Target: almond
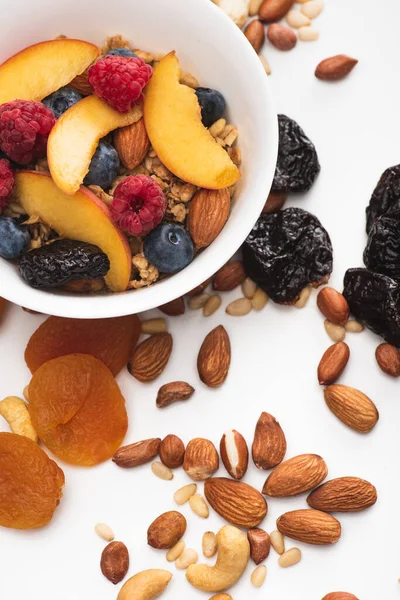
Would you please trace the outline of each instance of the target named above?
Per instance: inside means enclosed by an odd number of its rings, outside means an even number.
[[[279,50],[284,51],[288,51],[292,49],[296,46],[297,42],[297,37],[294,31],[288,27],[281,25],[277,23],[273,23],[268,27],[267,34],[268,39],[273,46]],[[280,198],[283,198],[282,206],[286,199],[286,196],[282,195],[276,195]],[[262,212],[266,212],[265,210]]]
[[[153,335],[142,342],[135,348],[128,364],[128,370],[135,378],[142,382],[147,382],[152,381],[160,375],[166,366],[171,355],[173,343],[171,335],[167,332]]]
[[[200,295],[208,286],[211,280],[211,278],[208,279],[187,293],[187,296],[192,297]]]
[[[330,515],[318,510],[308,509],[301,509],[285,513],[277,521],[277,529],[284,535],[293,539],[307,543],[317,545],[332,544],[337,542],[341,535],[341,526],[339,521]]]
[[[150,546],[157,549],[170,549],[182,538],[186,530],[187,524],[185,517],[177,511],[171,511],[161,514],[149,527],[147,533],[147,541]]]
[[[242,479],[247,471],[248,463],[248,450],[246,442],[243,436],[237,430],[228,430],[222,437],[220,444],[220,452],[221,458],[226,469],[231,477],[238,480]]]
[[[114,145],[123,164],[128,169],[133,169],[141,163],[146,156],[150,146],[150,142],[146,130],[144,120],[142,117],[140,120],[125,127],[121,127],[115,131],[113,141],[114,141]]]
[[[317,486],[326,478],[328,471],[326,463],[320,456],[313,454],[303,454],[287,460],[274,469],[267,479],[262,490],[263,494],[274,497],[284,497],[297,495],[309,490]]]
[[[101,556],[100,567],[103,574],[106,578],[114,584],[120,583],[125,576],[129,567],[129,553],[127,548],[123,542],[110,542],[104,549]]]
[[[315,76],[320,79],[326,81],[335,81],[343,78],[349,74],[359,61],[346,55],[341,54],[325,59],[319,63],[315,71]]]
[[[258,528],[248,529],[247,535],[250,546],[250,555],[252,559],[255,563],[257,565],[264,561],[268,557],[270,550],[271,545],[270,538],[269,534],[265,531]]]
[[[181,381],[177,381],[168,383],[160,387],[157,395],[156,404],[158,408],[162,408],[166,407],[175,402],[179,401],[183,401],[189,399],[193,394],[195,390],[192,386],[185,382]]]
[[[265,35],[264,26],[258,19],[254,19],[248,24],[244,30],[244,34],[257,53],[259,52],[264,43],[265,39]]]
[[[255,429],[254,439],[252,447],[252,455],[254,463],[257,468],[265,470],[270,469],[281,463],[285,456],[287,445],[285,435],[278,421],[273,416],[266,412],[262,412]]]
[[[253,528],[260,524],[266,515],[268,508],[267,503],[259,491],[245,483],[225,478],[211,478],[206,481],[204,487],[204,492],[207,500],[214,510],[223,518],[230,523],[240,527]]]
[[[219,325],[208,334],[204,340],[199,352],[197,363],[198,370],[201,381],[209,387],[213,388],[218,387],[223,384],[227,377],[229,370],[231,359],[231,348],[228,334],[223,326]]]
[[[267,22],[271,22],[280,21],[288,12],[292,7],[295,0],[264,0],[260,7],[259,12],[259,18],[263,21]]]
[[[138,466],[146,463],[152,460],[158,454],[161,442],[161,438],[152,438],[121,447],[118,451],[117,451],[112,460],[119,466],[125,468]]]
[[[88,68],[82,73],[77,75],[68,85],[68,87],[71,87],[77,91],[84,96],[87,96],[93,94],[93,90],[91,86],[88,81]]]
[[[397,348],[387,343],[382,343],[377,347],[375,355],[376,356],[376,360],[381,370],[385,373],[393,377],[400,377],[400,353]]]
[[[344,592],[333,592],[326,595],[321,599],[324,600],[359,600],[356,596],[350,593]]]
[[[363,510],[373,505],[377,500],[377,492],[375,487],[367,481],[356,477],[342,477],[328,481],[311,492],[307,499],[307,502],[311,508],[327,512],[350,512]]]
[[[347,344],[343,342],[338,342],[338,343],[331,345],[325,352],[322,357],[317,369],[318,380],[321,385],[329,385],[335,382],[340,376],[344,370],[348,362],[350,355],[350,350]]]
[[[194,196],[191,202],[190,207],[187,226],[195,246],[197,249],[209,246],[217,237],[223,228],[228,218],[230,210],[230,194],[228,188],[218,190],[208,189],[200,189]]]
[[[240,261],[233,261],[225,265],[214,275],[213,282],[213,289],[219,291],[230,291],[241,285],[246,278],[246,274],[244,270],[243,263]]]
[[[202,481],[211,477],[219,468],[219,459],[217,451],[213,443],[209,440],[202,438],[193,438],[188,444],[185,453],[183,465],[183,468],[189,477],[195,481]]]
[[[376,424],[379,418],[379,414],[375,405],[370,398],[360,391],[351,387],[339,384],[335,384],[327,387],[324,391],[325,400],[330,410],[345,424],[356,431],[363,433],[369,432]]]
[[[171,469],[176,468],[182,465],[184,460],[185,451],[185,447],[183,442],[178,436],[171,434],[168,435],[162,440],[159,451],[160,458],[163,464]]]
[[[346,324],[349,317],[349,306],[344,296],[332,287],[325,287],[318,293],[317,300],[317,305],[322,314],[331,322],[335,324],[344,326]]]
[[[158,307],[160,311],[169,316],[179,316],[185,313],[186,308],[185,303],[183,297],[179,297],[179,298]]]
[[[278,212],[282,208],[286,201],[288,195],[284,194],[275,192],[270,192],[262,211],[263,213],[267,213],[269,214]]]

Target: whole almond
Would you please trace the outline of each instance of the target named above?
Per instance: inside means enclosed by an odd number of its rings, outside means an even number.
[[[297,42],[297,37],[294,31],[288,27],[282,25],[277,23],[273,23],[268,27],[267,34],[268,39],[273,46],[279,50],[284,51],[288,51],[292,49],[296,46]],[[282,206],[287,198],[283,195],[277,195],[278,197],[283,198]],[[263,212],[268,212],[264,210]]]
[[[269,213],[267,214],[274,213],[278,212],[284,205],[288,195],[274,192],[270,192],[262,211],[264,213]]]
[[[204,492],[207,500],[214,510],[223,518],[230,523],[240,527],[253,528],[260,524],[266,515],[268,508],[266,501],[258,490],[242,482],[233,480],[226,478],[211,478],[206,481],[204,485]]]
[[[161,442],[161,438],[149,438],[151,439],[144,440],[128,445],[121,447],[115,454],[112,459],[114,463],[121,467],[127,468],[142,465],[152,460],[158,454]]]
[[[311,508],[327,512],[347,512],[360,511],[370,507],[377,501],[377,492],[375,487],[367,481],[356,477],[342,477],[328,481],[312,491],[307,498],[307,502]]]
[[[200,295],[208,286],[211,280],[211,278],[208,279],[201,284],[196,287],[189,292],[188,291],[187,296],[192,297]]]
[[[333,592],[326,595],[321,599],[324,600],[359,600],[356,596],[350,593],[344,592]]]
[[[379,414],[375,405],[370,398],[360,391],[351,387],[339,384],[335,384],[327,387],[324,391],[325,400],[330,410],[345,424],[349,427],[361,433],[369,432],[376,424],[379,418]]]
[[[149,527],[147,533],[147,541],[150,546],[157,549],[170,549],[182,538],[186,530],[187,524],[185,517],[177,511],[171,511],[161,514]]]
[[[220,444],[220,452],[221,458],[226,469],[231,477],[238,480],[242,479],[246,473],[248,465],[248,461],[249,455],[246,441],[242,435],[237,431],[232,429],[223,434]]]
[[[328,471],[326,463],[320,456],[313,454],[303,454],[287,460],[277,466],[267,479],[262,490],[263,494],[274,497],[284,497],[297,495],[309,490],[317,486],[326,478]]]
[[[185,313],[186,308],[185,303],[183,297],[180,297],[166,304],[159,306],[159,310],[165,314],[169,316],[179,316]]]
[[[259,12],[259,18],[263,21],[268,22],[272,22],[279,21],[287,14],[294,4],[294,0],[264,0],[260,7]]]
[[[166,332],[153,335],[142,342],[134,349],[128,367],[129,372],[137,379],[142,382],[147,382],[152,381],[158,377],[163,371],[167,364],[171,355],[173,343],[172,336]]]
[[[331,322],[335,324],[344,326],[349,318],[349,306],[344,296],[332,287],[325,287],[318,293],[317,300],[317,305],[322,314]]]
[[[375,354],[377,363],[382,371],[387,374],[393,377],[400,377],[400,353],[398,349],[390,344],[386,343],[381,343],[377,348]]]
[[[104,549],[101,556],[100,567],[103,574],[106,578],[114,584],[120,583],[125,576],[129,567],[129,553],[127,548],[123,542],[110,542]]]
[[[343,78],[349,74],[359,61],[346,55],[341,54],[325,59],[319,63],[315,71],[315,76],[320,79],[326,81],[335,81]]]
[[[143,117],[140,120],[127,126],[117,129],[114,134],[113,141],[121,161],[126,168],[131,170],[138,166],[143,161],[146,156],[150,146],[150,141],[147,134]]]
[[[159,451],[160,458],[163,464],[172,469],[180,466],[183,464],[185,452],[185,447],[183,442],[177,435],[169,434],[162,440]]]
[[[312,509],[302,509],[284,513],[277,521],[277,529],[284,535],[293,539],[307,543],[317,545],[333,544],[337,542],[341,535],[341,526],[338,520],[324,512]]]
[[[183,401],[189,399],[193,394],[195,390],[192,386],[185,382],[181,381],[177,381],[168,383],[160,387],[157,395],[156,404],[158,408],[162,408],[166,407],[175,402],[179,401]]]
[[[335,382],[343,372],[348,362],[350,355],[350,350],[347,344],[343,342],[338,342],[338,343],[331,345],[325,352],[322,357],[317,369],[318,380],[321,385],[329,385]]]
[[[250,546],[250,555],[252,559],[255,563],[257,565],[264,561],[268,556],[270,552],[271,543],[269,534],[262,529],[258,528],[248,529],[247,535]]]
[[[219,468],[219,459],[217,451],[214,445],[210,440],[202,438],[193,438],[188,444],[185,453],[183,465],[183,468],[189,477],[195,481],[202,481],[211,477]]]
[[[278,421],[273,416],[266,412],[263,412],[260,417],[256,425],[252,449],[252,458],[257,468],[265,470],[270,469],[281,463],[285,456],[287,447],[285,435]]]
[[[212,189],[200,189],[194,196],[190,204],[187,227],[194,244],[197,249],[209,246],[217,237],[223,228],[228,218],[230,210],[230,194],[227,188],[214,190]]]
[[[68,85],[68,87],[71,87],[77,91],[84,96],[87,96],[93,94],[93,90],[92,86],[88,83],[88,68],[82,73],[77,75]]]
[[[246,278],[246,274],[243,267],[243,263],[240,261],[233,261],[226,264],[214,275],[213,282],[213,289],[219,291],[230,291],[241,285]]]
[[[264,26],[258,19],[254,19],[248,24],[244,30],[244,34],[257,53],[259,52],[264,43],[265,39],[265,35]]]
[[[204,340],[199,352],[197,363],[198,370],[201,381],[209,387],[213,388],[218,387],[223,384],[227,377],[229,370],[231,359],[231,348],[228,334],[223,326],[219,325],[208,334]]]

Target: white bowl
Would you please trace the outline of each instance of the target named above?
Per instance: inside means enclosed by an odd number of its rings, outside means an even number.
[[[141,312],[168,302],[186,293],[214,274],[239,248],[257,219],[268,195],[274,174],[278,144],[277,121],[267,77],[255,52],[237,26],[209,0],[123,0],[103,2],[96,0],[36,0],[32,4],[22,0],[12,0],[2,14],[0,60],[4,60],[26,46],[63,34],[101,44],[107,35],[121,34],[133,41],[135,47],[155,52],[176,51],[183,69],[195,75],[202,85],[220,90],[226,98],[231,122],[239,129],[239,144],[242,154],[242,178],[238,186],[230,218],[218,238],[184,270],[163,281],[144,289],[116,294],[92,296],[35,290],[22,280],[15,266],[0,258],[0,296],[33,310],[66,317],[85,318],[112,317]]]

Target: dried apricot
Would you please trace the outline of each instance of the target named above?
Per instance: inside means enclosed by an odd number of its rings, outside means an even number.
[[[42,527],[50,521],[62,495],[62,488],[65,482],[64,473],[52,459],[34,442],[26,437],[12,433],[0,432],[0,526],[19,529],[29,529]]]
[[[115,376],[126,364],[131,353],[136,344],[140,334],[140,321],[136,315],[127,316],[105,319],[71,319],[51,316],[36,330],[29,340],[25,353],[25,359],[29,369],[33,373],[44,363],[54,358],[74,353],[91,354],[107,365]]]
[[[117,383],[109,369],[98,359],[86,354],[70,354],[46,362],[35,372],[29,385],[29,411],[33,425],[40,439],[57,457],[71,464],[86,466],[97,464],[112,457],[120,446],[126,433],[128,423],[124,400]]]

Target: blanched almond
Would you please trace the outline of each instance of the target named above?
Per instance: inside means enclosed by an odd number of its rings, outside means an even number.
[[[221,437],[220,448],[220,454],[224,465],[230,476],[239,480],[243,478],[247,470],[248,464],[248,450],[246,442],[242,435],[237,430],[229,430]]]

